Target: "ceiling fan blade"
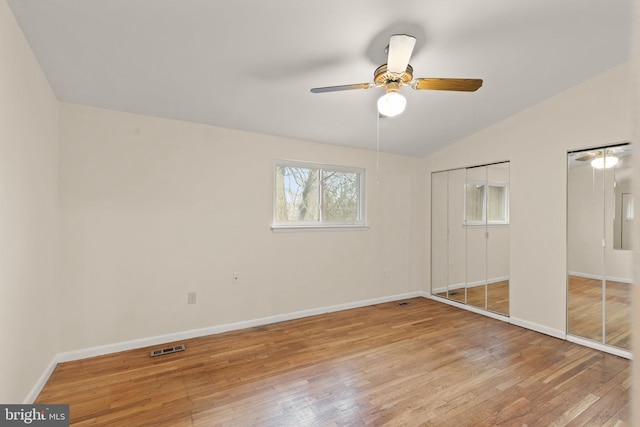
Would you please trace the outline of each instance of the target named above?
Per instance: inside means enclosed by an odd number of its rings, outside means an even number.
[[[391,35],[388,51],[387,69],[390,73],[397,74],[403,74],[407,68],[411,56],[416,42],[416,39],[412,36],[403,34]]]
[[[475,91],[481,87],[484,82],[480,79],[467,79],[445,78],[418,78],[413,81],[411,85],[413,89],[420,90],[435,90],[458,91],[466,91],[471,92]]]
[[[354,84],[334,86],[326,87],[312,88],[310,91],[313,93],[319,93],[332,92],[348,90],[359,89],[366,89],[376,86],[372,83],[363,83],[359,84]]]
[[[599,156],[602,156],[602,152],[600,151],[596,152],[588,152],[579,157],[574,160],[579,161],[585,161],[592,160]]]

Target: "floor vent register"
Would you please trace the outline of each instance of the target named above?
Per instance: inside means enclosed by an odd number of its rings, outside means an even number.
[[[184,351],[186,347],[185,346],[185,345],[180,344],[182,345],[176,345],[176,346],[159,349],[151,351],[150,356],[153,357]]]

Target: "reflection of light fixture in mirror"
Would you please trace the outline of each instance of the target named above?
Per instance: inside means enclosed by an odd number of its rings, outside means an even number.
[[[592,167],[597,169],[610,168],[616,166],[619,160],[616,156],[609,154],[605,156],[601,156],[597,157],[591,161]]]
[[[377,104],[379,113],[388,117],[392,117],[402,113],[406,106],[406,98],[399,93],[399,83],[395,82],[392,82],[387,85],[387,93],[378,99]]]

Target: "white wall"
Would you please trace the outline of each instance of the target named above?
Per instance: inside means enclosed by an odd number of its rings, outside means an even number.
[[[511,159],[511,316],[556,330],[564,330],[566,255],[566,151],[630,139],[628,66],[621,66],[432,155],[423,161],[395,155],[381,155],[379,184],[374,153],[67,104],[63,104],[60,118],[61,146],[58,152],[58,103],[4,0],[0,0],[0,215],[0,342],[6,343],[0,359],[0,403],[22,402],[56,353],[185,330],[414,291],[429,279],[429,173],[433,171]],[[297,233],[272,233],[271,228],[272,158],[288,158],[367,168],[369,231]],[[186,292],[198,291],[198,304],[186,305]],[[240,272],[241,284],[231,285],[231,272]],[[60,194],[58,187],[58,155],[60,159]],[[63,217],[57,214],[58,194]],[[58,247],[58,224],[63,236]]]
[[[510,274],[511,279],[510,312],[512,318],[553,331],[565,331],[566,301],[566,203],[567,151],[631,139],[631,65],[625,64],[620,66],[439,151],[425,159],[425,182],[429,182],[429,173],[433,171],[507,160],[511,160],[510,167],[510,245],[511,249]]]
[[[424,218],[420,215],[419,159],[381,154],[379,184],[375,152],[332,146],[69,104],[61,104],[60,172],[62,225],[61,272],[67,306],[63,321],[62,350],[68,351],[229,323],[416,291],[420,290],[420,236],[413,232]],[[274,232],[269,228],[272,220],[273,159],[290,159],[366,168],[367,215],[370,227],[367,231]],[[187,291],[198,292],[198,303],[187,305]],[[239,272],[241,284],[231,284],[232,272]]]
[[[634,145],[632,191],[634,195],[634,212],[640,212],[640,158],[638,154],[640,150],[640,0],[635,0],[632,20],[633,24],[632,42],[632,56],[634,60],[632,71],[633,88],[630,92],[633,97],[633,103],[634,107],[632,111],[633,123],[633,141]],[[632,288],[633,315],[632,324],[632,336],[636,338],[632,340],[632,352],[637,356],[632,366],[632,382],[631,386],[632,392],[631,399],[632,425],[640,425],[640,365],[638,361],[640,353],[640,326],[640,286],[638,285],[640,277],[640,228],[636,225],[633,229],[633,252],[635,284]]]
[[[28,394],[57,352],[58,320],[59,302],[57,288],[57,236],[58,224],[57,201],[57,155],[58,103],[18,26],[5,0],[0,0],[0,269],[0,342],[2,346],[0,353],[0,403],[21,403]]]

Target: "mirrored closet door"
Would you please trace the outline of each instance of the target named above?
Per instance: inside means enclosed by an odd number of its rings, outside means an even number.
[[[509,314],[509,272],[510,256],[509,201],[509,184],[510,166],[508,162],[487,166],[487,252],[487,303],[486,310],[507,315]]]
[[[432,197],[431,248],[432,294],[482,309],[505,315],[509,315],[509,161],[495,164],[432,173]]]
[[[630,350],[631,314],[630,300],[633,270],[630,238],[634,221],[633,198],[631,192],[632,152],[629,144],[610,146],[568,153],[567,214],[567,333],[600,344]]]
[[[449,170],[432,174],[432,235],[432,247],[437,249],[431,251],[432,257],[432,293],[439,296],[455,300],[462,303],[466,303],[465,277],[466,273],[466,239],[465,230],[462,226],[464,219],[464,197],[460,191],[465,187],[466,169]]]

